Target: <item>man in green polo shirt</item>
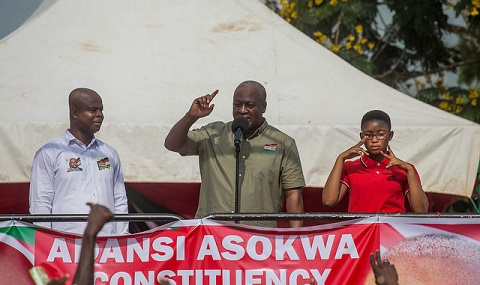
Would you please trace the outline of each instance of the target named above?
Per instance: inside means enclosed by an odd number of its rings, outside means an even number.
[[[239,164],[239,183],[240,195],[239,208],[240,213],[256,212],[273,213],[280,212],[284,197],[287,212],[294,213],[303,212],[302,190],[305,185],[299,154],[294,139],[268,124],[263,115],[267,106],[265,89],[260,83],[253,81],[244,81],[236,88],[233,98],[233,118],[244,116],[248,121],[248,129],[243,133],[244,140],[240,143]],[[214,106],[211,102],[217,94],[218,90],[212,93],[195,99],[187,113],[171,129],[165,140],[165,148],[183,155],[198,155],[202,181],[196,219],[212,213],[233,213],[235,208],[235,188],[236,166],[234,140],[234,136],[232,132],[232,123],[214,122],[197,129],[190,131],[191,126],[200,118],[207,116],[213,111]],[[252,221],[243,223],[268,227],[276,227],[276,221]],[[299,227],[303,226],[303,221],[289,221],[291,227]]]

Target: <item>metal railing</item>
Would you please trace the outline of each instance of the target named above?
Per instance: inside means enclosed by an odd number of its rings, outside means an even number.
[[[88,214],[55,214],[45,215],[13,214],[11,215],[0,215],[0,221],[15,220],[29,222],[59,222],[82,221],[87,221]],[[134,222],[147,221],[174,221],[183,220],[184,218],[178,215],[172,214],[154,213],[149,214],[115,214],[113,220],[118,221],[130,221]]]
[[[380,216],[387,217],[427,218],[480,218],[480,213],[388,213],[377,214],[373,213],[355,213],[333,212],[323,212],[321,213],[241,213],[237,214],[229,213],[213,213],[207,215],[203,218],[208,219],[227,221],[234,221],[277,220],[281,221],[288,220],[302,220],[306,221],[319,220],[347,220]],[[0,221],[15,220],[29,222],[58,222],[81,221],[87,221],[88,214],[57,214],[45,215],[13,214],[11,215],[0,215]],[[175,214],[152,213],[146,214],[115,214],[113,220],[118,221],[142,222],[149,221],[175,221],[184,220],[184,218]]]
[[[480,213],[383,213],[379,214],[373,213],[355,213],[333,212],[324,212],[320,213],[247,213],[234,214],[230,213],[223,213],[209,214],[203,218],[209,219],[222,220],[226,221],[245,220],[251,221],[256,220],[323,220],[348,220],[360,218],[364,218],[381,216],[386,217],[397,217],[420,218],[480,218]]]

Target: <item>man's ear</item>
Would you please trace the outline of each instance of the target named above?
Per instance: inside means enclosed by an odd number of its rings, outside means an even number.
[[[262,104],[263,109],[262,112],[263,113],[267,112],[266,111],[267,103],[267,101],[264,101]]]
[[[76,119],[78,116],[79,110],[74,107],[70,109],[70,111],[72,118]]]

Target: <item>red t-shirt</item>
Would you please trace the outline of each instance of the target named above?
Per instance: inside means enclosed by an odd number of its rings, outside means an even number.
[[[390,167],[386,172],[386,166],[389,161],[388,157],[379,162],[371,159],[367,156],[364,156],[352,161],[346,161],[344,165],[341,180],[349,189],[349,201],[348,212],[382,213],[393,212],[405,212],[405,195],[409,190],[406,171],[396,166]],[[415,171],[417,178],[420,181],[418,174],[414,166]]]

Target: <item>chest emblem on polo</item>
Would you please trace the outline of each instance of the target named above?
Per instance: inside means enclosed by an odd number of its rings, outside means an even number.
[[[111,167],[108,156],[104,158],[99,158],[95,159],[97,160],[98,169],[101,170],[110,170],[111,168]]]
[[[266,152],[275,152],[277,148],[277,144],[265,144],[263,151]]]
[[[395,175],[391,175],[386,179],[389,181],[397,181],[397,177],[396,179]]]
[[[83,168],[81,166],[81,159],[79,158],[72,158],[65,160],[69,163],[68,164],[67,172],[82,171],[83,171]]]

